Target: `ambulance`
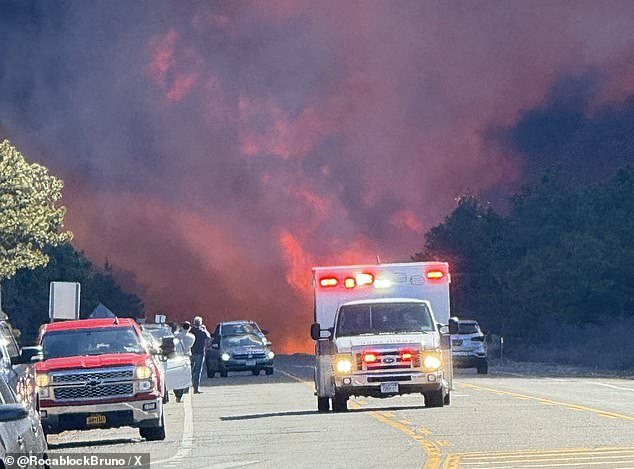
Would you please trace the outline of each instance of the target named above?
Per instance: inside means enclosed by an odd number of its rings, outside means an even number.
[[[314,291],[314,322],[311,327],[311,336],[315,343],[315,383],[318,411],[329,412],[331,402],[334,413],[346,411],[350,396],[364,396],[382,398],[414,393],[423,394],[426,407],[441,407],[449,404],[453,375],[451,357],[450,333],[457,332],[457,320],[450,317],[449,285],[450,279],[448,264],[444,262],[414,262],[368,265],[317,267],[312,268],[312,284]]]

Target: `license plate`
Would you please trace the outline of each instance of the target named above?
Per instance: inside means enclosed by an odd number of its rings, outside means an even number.
[[[461,346],[463,342],[462,340],[455,340],[451,343],[455,346]]]
[[[104,415],[92,415],[86,417],[86,424],[89,425],[101,425],[106,423],[106,416]]]
[[[381,383],[380,388],[381,393],[397,393],[398,391],[398,383]]]
[[[256,364],[256,360],[247,360],[246,362],[246,366],[255,366]]]

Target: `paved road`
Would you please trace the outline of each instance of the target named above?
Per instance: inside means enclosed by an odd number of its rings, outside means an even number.
[[[282,356],[273,376],[238,374],[207,380],[201,395],[188,395],[181,405],[172,400],[167,406],[167,439],[163,442],[147,442],[139,438],[137,431],[129,429],[70,432],[48,438],[53,452],[149,452],[156,468],[353,468],[494,468],[517,467],[548,468],[615,468],[634,467],[634,380],[573,377],[557,378],[522,376],[493,369],[489,376],[481,376],[470,370],[458,371],[450,407],[426,409],[421,395],[386,399],[352,399],[349,413],[317,414],[311,378],[312,369],[308,360],[293,360]]]

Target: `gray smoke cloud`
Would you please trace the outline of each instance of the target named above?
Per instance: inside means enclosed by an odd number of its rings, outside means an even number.
[[[270,329],[280,351],[310,351],[308,329],[311,319],[310,265],[403,260],[422,247],[424,232],[449,213],[461,193],[487,194],[515,189],[545,153],[533,143],[548,136],[535,120],[577,108],[555,98],[568,77],[590,76],[591,92],[571,95],[586,126],[608,108],[614,121],[629,114],[623,105],[634,92],[634,5],[630,2],[475,2],[281,2],[79,2],[0,1],[0,129],[29,159],[41,162],[65,181],[64,202],[68,209],[67,225],[75,234],[75,244],[99,264],[105,257],[124,271],[134,272],[149,315],[165,311],[175,320],[201,314],[209,324],[223,319],[254,318]]]

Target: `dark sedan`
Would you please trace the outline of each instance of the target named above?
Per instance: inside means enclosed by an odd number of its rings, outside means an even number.
[[[258,375],[263,369],[267,375],[273,374],[274,368],[274,353],[269,347],[269,343],[266,339],[254,334],[237,335],[223,336],[219,338],[215,337],[207,350],[206,364],[208,377],[212,378],[216,372],[220,373],[221,377],[226,377],[229,371],[251,371],[253,375]]]

